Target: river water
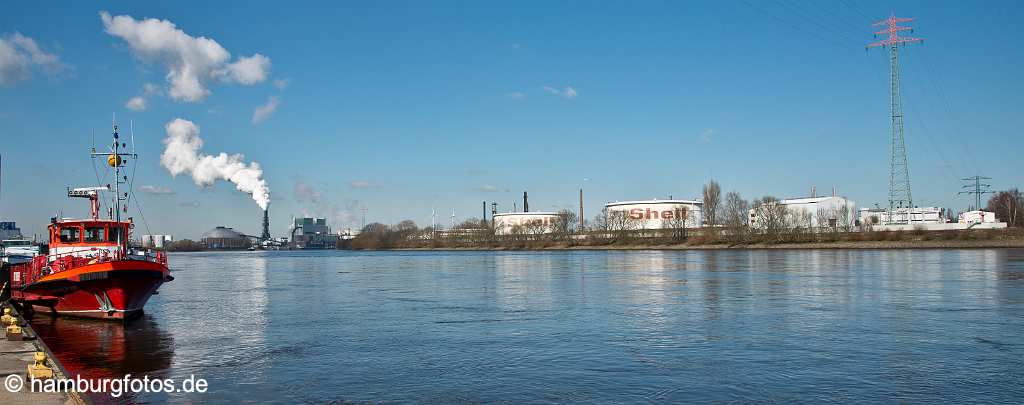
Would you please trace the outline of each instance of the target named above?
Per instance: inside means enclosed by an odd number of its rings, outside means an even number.
[[[175,281],[164,285],[147,305],[145,318],[126,325],[39,316],[32,324],[67,367],[87,377],[134,375],[183,380],[193,376],[209,381],[206,393],[141,393],[115,398],[92,396],[100,402],[193,403],[457,402],[546,403],[863,402],[1021,403],[1024,398],[1024,250],[997,250],[825,250],[491,252],[362,252],[338,251],[181,253],[169,256]]]

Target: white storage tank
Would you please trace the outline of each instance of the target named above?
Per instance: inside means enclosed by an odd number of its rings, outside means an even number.
[[[624,216],[638,225],[638,229],[658,229],[671,228],[681,220],[685,228],[699,228],[702,223],[702,202],[694,200],[646,200],[644,201],[635,201],[615,202],[606,204],[605,208],[611,224],[613,216]]]
[[[525,234],[544,234],[553,232],[559,218],[559,214],[552,212],[516,212],[510,213],[493,214],[493,218],[494,226],[496,235]]]

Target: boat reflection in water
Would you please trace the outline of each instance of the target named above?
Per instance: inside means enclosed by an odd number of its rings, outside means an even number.
[[[73,377],[77,375],[84,379],[121,378],[128,374],[137,379],[147,375],[151,379],[168,377],[174,353],[173,339],[150,315],[145,315],[127,324],[120,322],[98,322],[94,320],[58,317],[36,316],[31,322],[31,326]],[[133,403],[158,401],[166,395],[161,393],[124,394],[116,399],[105,393],[89,394],[95,404],[115,403]],[[138,396],[146,396],[145,401]]]

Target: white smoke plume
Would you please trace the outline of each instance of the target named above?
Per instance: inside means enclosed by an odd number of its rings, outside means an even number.
[[[249,194],[261,209],[267,209],[270,197],[268,186],[262,177],[263,171],[257,162],[244,163],[244,155],[238,154],[229,155],[223,152],[218,155],[205,155],[200,152],[203,142],[199,135],[200,127],[190,121],[178,118],[167,123],[165,127],[167,136],[163,141],[165,148],[161,156],[161,164],[174,176],[185,173],[190,175],[196,185],[203,187],[212,186],[216,180],[226,180],[234,184],[238,190]]]

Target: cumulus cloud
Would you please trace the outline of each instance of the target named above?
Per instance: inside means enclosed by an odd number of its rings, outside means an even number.
[[[144,185],[140,187],[140,191],[150,194],[161,195],[168,195],[175,194],[175,192],[169,188],[158,186],[148,185]]]
[[[291,82],[291,78],[284,78],[280,79],[277,79],[273,80],[273,86],[279,90],[284,90],[289,86]]]
[[[275,96],[270,96],[265,104],[258,106],[254,109],[251,121],[254,125],[264,122],[267,119],[275,112],[279,105],[279,99]]]
[[[67,67],[56,54],[43,51],[33,39],[17,32],[0,37],[0,85],[4,85],[27,79],[31,76],[31,67],[39,67],[49,74],[55,74]]]
[[[146,110],[147,106],[146,99],[140,96],[136,96],[131,98],[126,102],[125,107],[131,110],[136,111],[142,111]]]
[[[199,136],[200,128],[191,121],[178,118],[166,124],[165,129],[167,136],[163,141],[165,148],[161,156],[161,165],[169,171],[171,175],[189,174],[197,186],[206,187],[212,186],[217,179],[232,182],[238,190],[249,194],[261,209],[266,209],[270,199],[270,190],[262,177],[263,171],[257,162],[244,163],[244,155],[238,154],[229,155],[223,152],[218,155],[206,155],[199,152],[204,142]]]
[[[560,90],[556,88],[549,86],[542,86],[543,90],[551,94],[567,99],[574,99],[577,95],[577,91],[570,86],[566,86],[564,89]]]
[[[194,37],[186,33],[170,21],[147,18],[138,20],[128,15],[113,16],[103,10],[100,14],[106,33],[124,40],[134,55],[141,60],[162,63],[167,69],[166,79],[169,85],[168,94],[175,101],[192,102],[202,101],[211,94],[207,83],[214,81],[250,85],[268,80],[271,64],[270,58],[258,53],[251,56],[238,58],[231,63],[231,54],[215,40],[205,37]]]
[[[134,111],[143,111],[147,109],[147,97],[158,94],[160,94],[160,90],[158,86],[152,83],[144,83],[141,94],[131,98],[126,102],[125,107]]]

